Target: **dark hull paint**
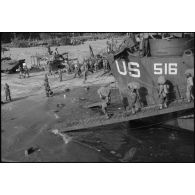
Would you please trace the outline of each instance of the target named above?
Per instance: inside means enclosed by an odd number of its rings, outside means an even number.
[[[109,56],[109,60],[111,65],[111,70],[114,76],[118,82],[119,89],[121,94],[121,96],[123,103],[128,105],[128,86],[127,86],[129,82],[136,81],[140,83],[141,87],[139,91],[140,97],[144,101],[146,106],[160,103],[159,102],[158,93],[158,87],[157,80],[160,75],[164,75],[166,78],[170,87],[170,100],[179,99],[182,97],[185,97],[186,89],[186,79],[184,73],[187,69],[194,68],[194,55],[189,56],[185,55],[180,57],[144,57],[142,58],[131,55],[126,49],[123,52],[115,56]],[[161,67],[164,73],[165,65],[169,67],[169,64],[176,64],[177,68],[177,74],[173,75],[169,74],[154,74],[154,68],[155,64],[161,64],[157,67]],[[129,66],[128,66],[130,62],[134,62],[139,64],[140,76],[141,77],[137,78],[130,76]],[[117,66],[117,63],[120,70],[122,74],[119,73]]]

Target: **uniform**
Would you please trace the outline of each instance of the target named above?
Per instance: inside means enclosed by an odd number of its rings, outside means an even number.
[[[19,78],[20,80],[23,76],[23,69],[20,65],[19,70]]]
[[[45,76],[44,81],[48,82],[48,77],[46,73]]]
[[[25,79],[26,75],[29,77],[29,71],[27,67],[26,63],[23,63],[24,77]]]
[[[80,76],[81,71],[79,65],[77,63],[75,66],[75,73],[74,78],[78,75],[79,78]]]
[[[98,62],[97,60],[94,64],[94,71],[96,72],[98,69]]]
[[[106,69],[106,63],[104,58],[103,60],[103,66],[104,72]]]
[[[50,46],[47,47],[48,51],[48,54],[51,55],[52,53]]]
[[[100,88],[99,88],[97,92],[100,97],[102,103],[101,107],[102,105],[102,110],[104,114],[105,114],[108,119],[109,117],[107,111],[107,107],[110,103],[111,101],[111,92],[110,88],[106,87],[102,87]]]
[[[135,114],[140,108],[139,98],[138,94],[137,89],[131,89],[130,91],[129,89],[128,96],[129,110],[131,107],[132,114]]]
[[[94,69],[93,64],[93,62],[91,58],[89,61],[88,68],[89,66],[88,71],[91,71],[89,72],[93,73],[93,67]]]
[[[195,100],[194,99],[193,90],[193,78],[190,73],[189,75],[188,73],[187,78],[187,84],[186,97],[189,103],[190,101],[191,103],[191,99]]]
[[[107,53],[110,53],[112,51],[111,46],[111,45],[107,40]]]
[[[88,71],[88,66],[87,62],[84,62],[84,81],[83,82],[85,83],[87,79]]]
[[[46,95],[48,97],[52,95],[53,93],[50,88],[48,80],[45,80],[44,83]]]
[[[5,91],[6,101],[8,101],[8,98],[10,102],[11,100],[11,96],[9,86],[6,82],[4,89]]]
[[[168,90],[169,86],[166,84],[159,84],[159,91],[160,105],[160,109],[164,108],[163,107],[163,104],[166,109],[167,107],[168,98],[167,100]]]
[[[59,70],[59,77],[61,83],[62,81],[62,72],[63,71]]]

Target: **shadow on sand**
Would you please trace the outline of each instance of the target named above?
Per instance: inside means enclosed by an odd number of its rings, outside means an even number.
[[[28,98],[30,96],[25,96],[23,97],[14,98],[10,101],[1,101],[1,105],[2,103],[3,105],[9,103],[22,100]]]

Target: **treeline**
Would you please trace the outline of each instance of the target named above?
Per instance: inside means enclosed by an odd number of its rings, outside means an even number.
[[[47,40],[59,38],[64,38],[64,37],[68,38],[84,36],[92,36],[90,37],[97,36],[111,36],[116,35],[123,34],[125,33],[82,33],[78,32],[74,33],[61,33],[63,32],[58,33],[46,32],[48,33],[40,32],[41,33],[37,32],[3,32],[5,33],[1,33],[1,43],[9,43],[20,40],[34,41],[37,40],[35,41],[43,40],[41,41]]]

